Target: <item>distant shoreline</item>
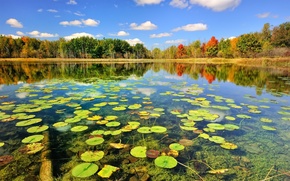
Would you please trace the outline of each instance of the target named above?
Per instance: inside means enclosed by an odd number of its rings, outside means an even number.
[[[265,57],[267,58],[235,58],[231,59],[219,58],[199,58],[177,59],[84,59],[74,58],[70,59],[64,58],[49,58],[45,59],[31,58],[0,58],[0,62],[39,62],[43,63],[58,62],[81,62],[102,63],[163,63],[167,62],[174,63],[195,63],[202,64],[206,63],[215,64],[220,64],[231,63],[240,65],[255,66],[261,67],[282,68],[289,68],[290,70],[290,57],[276,58],[271,58]]]

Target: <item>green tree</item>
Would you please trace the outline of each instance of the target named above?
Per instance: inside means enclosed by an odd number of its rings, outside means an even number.
[[[256,54],[262,51],[262,45],[258,38],[258,37],[251,33],[252,34],[245,34],[240,36],[236,45],[237,46],[237,50],[239,51],[241,56],[244,57],[256,57]]]
[[[290,47],[290,22],[286,22],[286,23],[281,24],[273,29],[271,40],[272,44],[276,47]]]
[[[229,39],[221,39],[221,40],[218,45],[218,56],[221,57],[228,58],[232,58],[233,56],[233,54],[231,50],[231,40]]]

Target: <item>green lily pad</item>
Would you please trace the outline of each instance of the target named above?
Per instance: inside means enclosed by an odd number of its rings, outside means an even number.
[[[244,114],[238,114],[237,117],[239,118],[246,119],[250,119],[252,117]]]
[[[260,118],[260,120],[261,122],[270,123],[272,122],[272,120],[268,118]]]
[[[236,144],[228,142],[225,142],[220,145],[220,146],[225,149],[237,149],[238,147]]]
[[[34,154],[40,151],[44,148],[44,145],[41,143],[33,143],[26,145],[25,149],[25,153],[28,154]]]
[[[71,128],[71,131],[74,132],[80,132],[88,129],[88,126],[75,126]]]
[[[92,145],[93,146],[101,144],[105,141],[104,140],[102,137],[92,137],[94,138],[90,138],[85,141],[88,145]]]
[[[98,173],[99,176],[103,178],[108,178],[114,173],[112,172],[117,172],[115,171],[119,170],[119,168],[114,166],[109,165],[105,165]]]
[[[169,145],[169,148],[173,150],[180,151],[184,149],[185,147],[182,145],[178,143],[173,143]]]
[[[197,130],[198,128],[190,126],[181,126],[180,124],[180,127],[182,130],[191,131]]]
[[[112,115],[110,116],[106,116],[104,119],[108,121],[112,121],[117,119],[119,117],[117,116]]]
[[[167,131],[167,128],[162,126],[155,126],[151,127],[151,132],[158,133],[163,133]]]
[[[137,132],[145,134],[152,133],[151,130],[151,128],[149,127],[141,127],[137,129]]]
[[[40,118],[32,118],[34,119],[24,120],[26,121],[21,121],[16,123],[16,126],[27,126],[41,122],[43,120]]]
[[[41,125],[43,126],[35,126],[27,129],[27,132],[30,133],[37,133],[42,132],[48,129],[50,127],[46,125]]]
[[[173,168],[177,166],[177,161],[174,157],[168,156],[161,156],[157,157],[154,161],[155,165],[162,168]]]
[[[209,138],[210,141],[220,144],[225,142],[225,139],[223,137],[219,136],[213,136]]]
[[[57,122],[53,124],[53,127],[57,128],[66,126],[69,124],[65,122]]]
[[[159,112],[163,112],[164,110],[164,108],[155,108],[152,110]]]
[[[137,146],[133,148],[132,148],[130,152],[131,155],[138,158],[144,158],[146,157],[146,153],[147,147],[143,146]]]
[[[116,121],[111,121],[113,122],[109,122],[105,125],[108,127],[115,127],[120,126],[121,123]]]
[[[102,130],[96,130],[91,133],[89,134],[94,135],[101,135],[106,131]]]
[[[42,135],[31,135],[33,136],[29,136],[23,139],[22,142],[23,143],[35,143],[40,141],[45,137]]]
[[[232,124],[224,124],[223,127],[224,125],[225,129],[230,131],[234,130],[239,129],[239,126]]]
[[[98,165],[97,165],[93,163],[82,163],[76,166],[72,169],[72,174],[74,177],[78,177],[83,178],[91,176],[95,174],[99,168]]]
[[[276,129],[277,128],[273,127],[263,125],[262,128],[265,130],[271,131],[275,131]]]
[[[117,111],[121,111],[126,110],[126,107],[121,106],[117,106],[117,107],[112,108],[112,110]]]
[[[102,151],[87,151],[81,154],[81,159],[86,162],[94,162],[99,160],[103,158],[104,156],[104,152]]]
[[[224,130],[225,129],[224,125],[217,123],[211,123],[207,124],[208,127],[216,130]]]
[[[73,118],[68,118],[65,120],[63,121],[66,123],[76,123],[81,121],[81,118],[79,117],[71,117]]]
[[[120,130],[111,131],[111,135],[116,136],[114,135],[118,135],[122,133],[122,130],[118,129]]]
[[[191,146],[195,143],[191,140],[187,139],[183,138],[185,139],[181,139],[179,140],[179,144],[180,144],[184,146]]]
[[[201,135],[200,133],[198,137],[200,137],[205,139],[209,139],[211,137],[206,133],[201,133]]]
[[[0,147],[4,146],[6,144],[4,142],[0,142]]]
[[[232,116],[225,116],[225,119],[232,121],[236,120],[236,118]]]

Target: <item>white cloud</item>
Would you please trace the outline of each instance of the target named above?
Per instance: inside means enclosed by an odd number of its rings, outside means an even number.
[[[234,9],[236,7],[240,4],[241,0],[190,0],[189,2],[192,4],[196,4],[213,10],[216,11],[222,11],[227,9],[230,8]]]
[[[67,26],[78,26],[82,25],[82,22],[78,20],[74,20],[72,21],[63,21],[59,23],[60,25]]]
[[[150,38],[159,38],[172,36],[172,33],[161,33],[159,34],[154,34],[150,35]]]
[[[6,34],[0,34],[0,35],[13,38],[13,39],[17,39],[22,37],[16,35],[10,34],[4,35]]]
[[[124,31],[120,31],[116,34],[108,34],[111,36],[129,36],[129,33]]]
[[[155,4],[159,4],[163,1],[165,0],[136,0],[134,1],[138,4],[136,5],[148,5]]]
[[[103,34],[98,34],[94,37],[99,38],[100,38],[104,36]]]
[[[94,19],[88,19],[86,20],[82,20],[83,24],[87,26],[95,26],[99,25],[100,21],[92,20]]]
[[[34,31],[27,33],[30,35],[34,37],[45,38],[59,37],[58,36],[58,34],[43,33],[42,33],[38,31],[34,30]]]
[[[136,45],[137,43],[142,44],[144,44],[140,39],[136,38],[132,39],[128,39],[124,41],[126,41],[132,46]]]
[[[85,37],[90,37],[94,38],[94,35],[88,33],[83,32],[79,33],[75,33],[71,35],[63,37],[67,40],[69,40],[75,38],[82,37],[87,36]]]
[[[205,24],[199,23],[195,23],[197,24],[188,24],[184,26],[173,29],[172,31],[182,31],[180,30],[187,31],[200,31],[207,30],[207,25]]]
[[[270,13],[268,12],[265,13],[257,14],[257,17],[260,18],[265,18],[269,17]]]
[[[57,13],[58,11],[54,9],[49,9],[46,11],[53,13]]]
[[[84,16],[86,15],[82,13],[78,11],[74,13],[75,15],[80,16]]]
[[[183,9],[184,8],[188,7],[189,4],[187,0],[172,0],[170,3],[171,6]]]
[[[74,0],[69,0],[69,2],[67,2],[67,4],[72,5],[76,5],[78,3]]]
[[[43,12],[43,9],[38,9],[37,12]]]
[[[131,23],[130,25],[131,29],[136,30],[150,30],[157,29],[157,26],[154,24],[150,22],[152,21],[147,21],[139,25],[135,23]]]
[[[6,23],[7,25],[8,23],[11,27],[18,28],[23,28],[23,25],[17,20],[13,18],[11,18],[7,20]]]
[[[20,36],[24,36],[26,34],[22,33],[24,32],[18,31],[15,33]]]
[[[182,39],[179,39],[175,40],[169,40],[164,43],[168,44],[180,44],[185,42],[187,40]]]

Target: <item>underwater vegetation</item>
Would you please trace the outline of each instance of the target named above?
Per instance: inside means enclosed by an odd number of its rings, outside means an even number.
[[[185,75],[181,76],[169,74],[161,70],[157,72],[149,71],[142,76],[133,75],[115,75],[110,78],[102,79],[98,76],[86,77],[82,79],[49,79],[34,83],[20,83],[16,85],[3,85],[0,90],[0,171],[1,179],[8,180],[38,180],[45,176],[51,180],[145,180],[208,180],[278,180],[289,179],[290,171],[289,157],[290,153],[290,116],[289,95],[279,92],[269,94],[261,89],[262,95],[255,95],[255,88],[238,86],[228,82],[221,82],[214,84],[209,84],[201,79],[195,80]],[[289,77],[281,77],[286,84],[290,81]]]

